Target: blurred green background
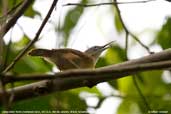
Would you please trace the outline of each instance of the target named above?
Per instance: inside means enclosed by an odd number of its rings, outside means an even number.
[[[148,113],[148,111],[168,111],[168,114],[171,113],[171,76],[170,71],[151,71],[138,73],[135,77],[131,76],[107,82],[92,88],[88,88],[84,87],[51,94],[31,99],[27,99],[22,101],[14,102],[11,109],[12,110],[71,110],[75,111],[79,110],[83,111],[87,111],[91,113],[95,112],[98,114],[102,114],[105,110],[99,110],[106,106],[114,111],[106,110],[108,114],[118,113],[116,114],[143,114]],[[58,16],[65,12],[64,16],[54,24],[53,20],[50,18],[49,24],[54,25],[49,31],[53,28],[58,38],[56,38],[56,45],[60,47],[70,47],[73,41],[72,37],[74,28],[78,27],[80,19],[85,18],[83,14],[87,13],[89,8],[85,8],[77,6],[64,6],[68,8],[67,11],[63,8]],[[113,47],[109,49],[102,55],[97,64],[96,68],[119,63],[123,62],[127,60],[125,53],[124,41],[125,39],[125,33],[118,16],[118,12],[114,6],[100,6],[107,8],[113,20],[111,23],[114,29],[120,37],[113,39],[113,37],[109,32],[110,39],[106,39],[106,41],[113,40],[119,41]],[[47,73],[54,72],[54,65],[48,62],[41,58],[37,57],[31,57],[26,55],[18,62],[9,73],[17,75],[22,74]],[[152,48],[156,46],[162,49],[167,49],[171,47],[171,18],[167,17],[159,29],[154,28],[153,30],[146,28],[142,32],[148,31],[152,34],[150,41],[147,46]],[[25,46],[30,42],[32,38],[23,29],[23,33],[22,37],[17,41],[10,40],[5,42],[3,56],[3,60],[6,61],[4,66],[1,65],[1,68],[6,67]],[[33,7],[30,7],[24,15],[24,16],[33,20],[36,19],[43,20],[44,16]],[[8,0],[8,9],[12,8],[22,0]],[[139,44],[130,37],[129,49]],[[29,83],[27,82],[16,82],[14,86],[19,86]],[[105,104],[109,98],[116,98],[116,103],[115,101]],[[135,53],[132,55],[136,55],[137,51],[128,51],[128,58],[130,57],[129,53]],[[85,0],[81,0],[80,3],[92,3],[91,1]],[[1,16],[0,22],[4,22],[5,17]],[[76,31],[77,34],[81,34],[81,29]],[[35,0],[36,4],[39,4],[40,0]],[[99,25],[99,31],[103,32],[100,27],[103,25]],[[106,90],[105,88],[99,89],[105,84]],[[151,110],[147,107],[146,101],[151,109]],[[97,20],[99,24],[103,20]],[[26,27],[18,23],[18,26]],[[36,44],[31,48],[36,48],[37,46]],[[141,94],[137,88],[138,86],[141,91]],[[142,93],[145,98],[145,101],[141,95]],[[51,17],[57,15],[55,12]],[[89,23],[90,19],[84,23]],[[2,2],[1,0],[0,5],[2,8]],[[61,8],[62,3],[58,4]],[[39,7],[43,7],[40,3]],[[139,33],[135,34],[139,37]],[[75,41],[78,39],[76,35]],[[2,16],[2,10],[0,13]],[[138,56],[144,56],[143,54]],[[135,84],[135,79],[136,81],[137,85]],[[1,105],[1,111],[3,108]],[[58,8],[54,10],[58,10]]]

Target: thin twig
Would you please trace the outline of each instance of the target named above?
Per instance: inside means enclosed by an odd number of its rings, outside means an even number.
[[[136,78],[135,75],[137,74],[133,75],[132,79],[136,89],[137,89],[138,92],[141,98],[143,99],[144,103],[146,106],[148,110],[152,110],[151,109],[147,101],[140,88],[138,85],[137,80],[136,82]],[[128,47],[128,32],[126,32],[125,41],[125,54],[127,61],[128,59],[127,55]]]
[[[34,0],[24,0],[24,1],[16,10],[7,20],[7,22],[4,22],[1,27],[0,29],[1,37],[0,38],[4,38],[2,37],[8,32],[11,27],[15,25],[15,24],[19,18],[20,17],[21,17],[28,7],[32,4]]]
[[[145,96],[143,94],[136,80],[136,76],[134,74],[132,78],[132,79],[136,89],[137,89],[138,92],[140,96],[143,100],[144,103],[147,108],[148,111],[152,109],[151,108],[147,101]]]
[[[9,43],[8,44],[6,48],[6,53],[5,54],[4,61],[2,69],[3,71],[5,67],[6,69],[6,67],[8,63],[8,61],[10,54],[11,48],[10,50],[12,42],[12,37],[13,27],[11,30]]]
[[[125,36],[125,56],[127,61],[128,59],[128,45],[129,41],[128,43],[129,39],[129,34],[126,30],[125,33],[126,31]]]
[[[21,2],[20,2],[9,10],[8,10],[6,15],[0,16],[0,18],[2,18],[7,15],[11,15],[23,2],[22,0]]]
[[[8,1],[6,0],[2,0],[2,13],[5,17],[7,15],[8,5]]]
[[[40,35],[40,34],[47,22],[50,17],[50,16],[58,1],[59,0],[54,0],[47,14],[40,27],[36,34],[36,35],[32,41],[30,42],[29,43],[16,57],[11,63],[3,72],[4,73],[8,72],[12,67],[13,69],[13,66],[17,63],[18,59],[19,61],[21,57],[26,53],[27,53],[27,52],[32,45],[37,41]]]
[[[121,23],[123,27],[126,32],[126,34],[130,34],[138,43],[139,41],[139,45],[140,44],[149,52],[147,53],[151,53],[149,48],[140,41],[134,34],[129,31],[124,22],[122,18],[120,10],[117,4],[115,6],[118,13],[118,15],[120,19]],[[131,78],[133,78],[133,82],[140,96],[143,100],[148,109],[150,110],[150,106],[149,106],[147,101],[141,90],[138,85],[136,81],[134,76]],[[127,36],[126,39],[126,47],[128,42],[128,40],[127,42],[128,38]],[[116,2],[117,2],[117,0],[113,0]],[[127,50],[127,47],[126,48]]]
[[[9,98],[9,102],[8,100],[9,107],[11,107],[14,100],[15,93],[14,88],[15,87],[13,82],[12,84],[11,82],[11,92]]]
[[[139,1],[127,2],[108,2],[93,4],[89,4],[75,3],[69,3],[62,5],[65,6],[74,6],[77,5],[75,6],[88,7],[101,6],[107,5],[111,5],[122,4],[128,4],[141,3],[147,3],[153,1],[157,1],[155,0],[147,0],[143,1]]]
[[[23,2],[24,1],[19,2],[18,4],[13,7],[8,11],[7,12],[8,15],[12,14],[18,7],[20,7]]]
[[[0,99],[2,102],[4,106],[7,111],[9,110],[8,97],[7,92],[5,86],[5,84],[4,84],[2,79],[0,79],[0,92],[2,95]],[[2,77],[1,74],[0,76]]]
[[[152,54],[151,53],[150,49],[137,38],[134,34],[130,32],[128,28],[126,26],[121,15],[120,8],[119,10],[118,4],[115,4],[116,10],[117,10],[120,21],[125,31],[131,35],[141,46],[145,48],[148,52],[148,53]],[[114,0],[114,2],[118,2],[115,0]]]
[[[120,19],[122,25],[125,31],[129,33],[141,46],[145,48],[148,52],[149,53],[151,54],[152,53],[149,48],[138,39],[137,36],[136,36],[128,30],[128,29],[124,23],[124,22],[121,15],[120,10],[118,6],[118,4],[126,4],[141,3],[145,3],[153,1],[157,1],[155,0],[150,0],[144,1],[140,1],[126,2],[117,2],[116,0],[113,2],[104,3],[92,4],[88,4],[74,3],[69,3],[62,5],[65,6],[70,6],[74,5],[82,7],[91,7],[98,6],[111,5],[115,5],[118,13],[118,15]]]
[[[139,38],[129,31],[129,33],[139,44],[147,50],[149,54],[153,54],[154,53],[150,51],[149,47],[142,43],[139,39]]]

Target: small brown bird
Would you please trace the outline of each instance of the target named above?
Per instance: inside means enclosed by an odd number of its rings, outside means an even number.
[[[84,52],[79,51],[74,49],[67,48],[61,49],[54,49],[50,50],[44,49],[35,49],[30,51],[29,54],[29,55],[34,56],[40,56],[44,57],[48,59],[54,63],[55,63],[59,70],[64,71],[62,70],[79,69],[94,68],[97,61],[101,53],[105,50],[110,47],[113,42],[113,41],[101,46],[94,46],[88,49]]]

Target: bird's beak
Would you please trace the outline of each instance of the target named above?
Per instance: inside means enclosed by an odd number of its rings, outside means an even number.
[[[114,41],[112,41],[108,43],[100,47],[102,48],[99,50],[103,51],[111,47],[112,43],[116,42]]]

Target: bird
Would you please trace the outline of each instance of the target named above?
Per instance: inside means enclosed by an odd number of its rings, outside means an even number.
[[[28,55],[33,56],[38,56],[43,57],[49,60],[56,65],[59,70],[62,71],[70,70],[75,69],[91,69],[95,68],[95,66],[99,58],[99,57],[103,51],[111,47],[111,44],[115,41],[112,41],[102,46],[94,46],[90,48],[83,52],[78,50],[69,48],[53,49],[50,50],[46,49],[34,49],[29,52]]]

